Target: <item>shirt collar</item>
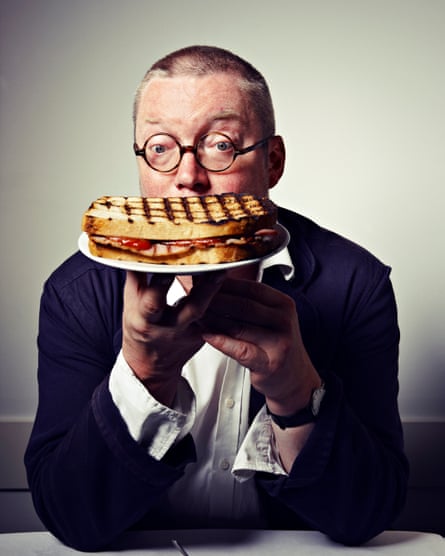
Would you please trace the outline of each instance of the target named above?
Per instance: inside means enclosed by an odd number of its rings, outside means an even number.
[[[295,272],[295,267],[291,259],[288,248],[286,248],[268,258],[264,259],[260,262],[258,274],[258,281],[262,280],[264,270],[274,266],[278,266],[284,277],[287,282],[294,278]]]

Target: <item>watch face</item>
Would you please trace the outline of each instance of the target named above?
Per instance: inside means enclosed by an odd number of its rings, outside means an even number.
[[[311,409],[314,416],[318,415],[320,408],[321,402],[325,394],[325,390],[324,385],[323,383],[321,386],[313,391],[312,400],[312,404]]]

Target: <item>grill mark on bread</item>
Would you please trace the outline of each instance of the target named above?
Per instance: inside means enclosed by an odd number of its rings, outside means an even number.
[[[146,198],[144,196],[142,199],[142,204],[143,210],[146,220],[150,222],[151,220],[151,213],[150,206]]]
[[[185,197],[184,199],[183,197],[182,202],[186,215],[187,219],[191,222],[193,222],[193,215],[190,209],[188,202],[185,202]]]
[[[194,221],[205,220],[216,224],[227,221],[236,221],[244,217],[254,217],[270,211],[271,200],[264,198],[255,199],[248,195],[223,194],[198,197],[155,198],[137,197],[101,197],[90,205],[89,210],[99,209],[103,207],[109,218],[113,219],[113,213],[121,210],[132,220],[137,215],[143,215],[148,222],[153,216],[164,217],[170,221],[181,220],[185,214],[187,220]],[[177,209],[179,204],[182,210]]]
[[[126,198],[124,205],[124,209],[127,215],[127,219],[130,224],[132,224],[134,221],[132,217],[132,209],[128,201],[128,198]]]
[[[213,217],[210,210],[209,203],[210,205],[209,198],[210,197],[203,197],[199,200],[201,200],[201,204],[203,207],[206,214],[206,217],[209,221],[213,221]]]
[[[172,206],[171,206],[169,198],[165,198],[164,201],[165,212],[166,212],[168,218],[171,220],[173,219],[173,213]]]
[[[227,197],[223,196],[223,204],[222,202],[223,209],[225,213],[227,218],[229,219],[231,216],[229,207],[227,205]]]
[[[129,196],[104,196],[93,202],[84,214],[82,227],[89,235],[120,236],[158,240],[167,240],[224,236],[248,235],[261,228],[270,228],[276,222],[276,206],[267,198],[257,198],[248,194],[225,193],[218,195],[193,196],[189,197],[152,198]]]

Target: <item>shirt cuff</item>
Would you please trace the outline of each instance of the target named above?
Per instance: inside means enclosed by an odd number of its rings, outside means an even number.
[[[263,472],[270,473],[275,475],[288,476],[281,463],[275,441],[271,419],[266,410],[265,404],[258,413],[253,421],[239,450],[232,469],[232,473],[236,479],[240,482],[248,480],[257,472]]]
[[[159,461],[174,444],[190,432],[196,413],[196,406],[194,393],[184,377],[180,378],[173,408],[169,408],[156,400],[148,391],[136,376],[126,361],[121,351],[118,356],[109,378],[109,389],[112,398],[128,428],[129,433],[135,441],[142,445],[146,446],[148,454]]]

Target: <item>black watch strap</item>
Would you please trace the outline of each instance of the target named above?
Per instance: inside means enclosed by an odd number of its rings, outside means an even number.
[[[266,405],[266,409],[272,420],[282,429],[295,427],[310,423],[315,421],[319,411],[321,402],[325,393],[325,386],[323,382],[320,387],[313,390],[309,405],[293,414],[284,416],[273,414]]]
[[[267,412],[270,416],[273,421],[282,429],[290,428],[300,426],[315,421],[316,417],[312,412],[310,408],[306,407],[302,409],[291,415],[282,416],[271,413],[268,407],[266,405]]]

